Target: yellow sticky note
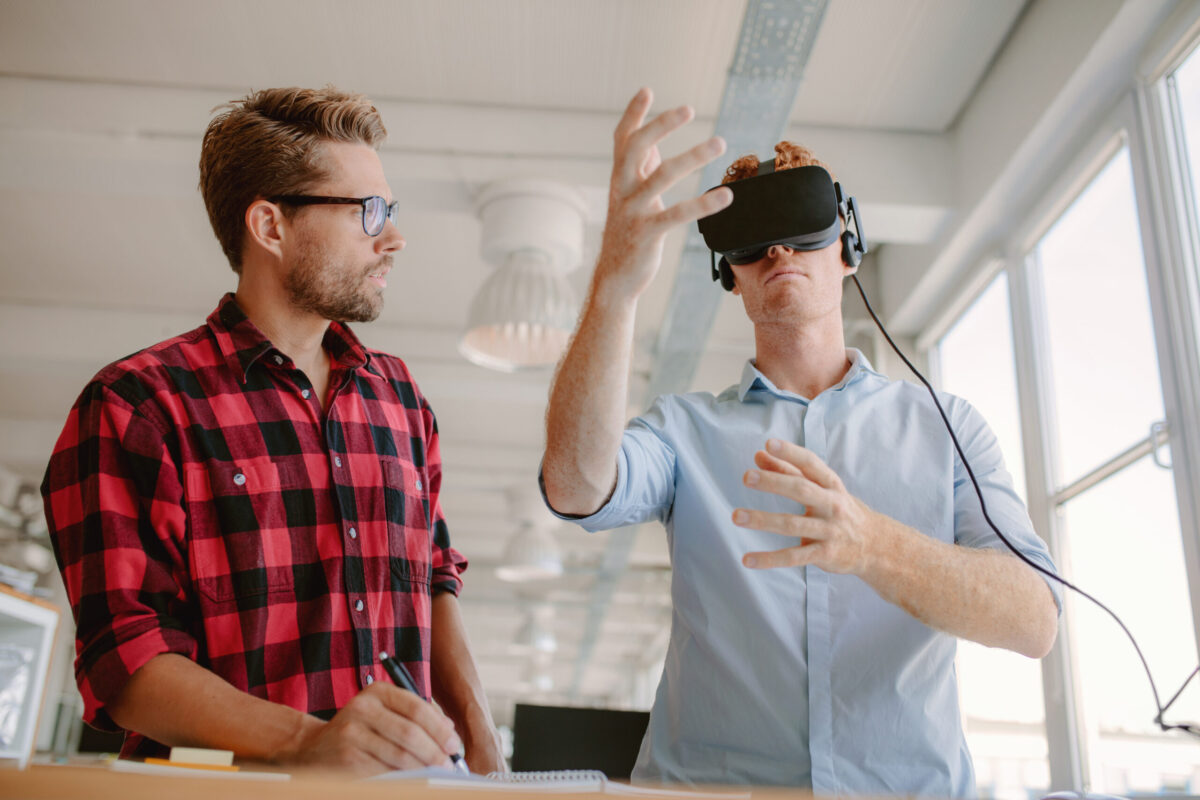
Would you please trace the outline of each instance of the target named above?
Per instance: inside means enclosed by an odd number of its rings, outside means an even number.
[[[232,766],[234,755],[233,751],[200,748],[182,747],[172,747],[169,759],[170,763],[183,763],[195,765]]]

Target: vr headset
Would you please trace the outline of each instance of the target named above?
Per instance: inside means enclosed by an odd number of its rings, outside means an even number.
[[[712,278],[729,292],[735,285],[730,264],[741,265],[752,263],[764,257],[771,245],[783,245],[795,250],[819,250],[842,238],[842,261],[856,268],[867,251],[855,198],[845,196],[839,183],[834,182],[828,171],[818,165],[774,171],[773,161],[760,163],[757,175],[724,185],[733,191],[733,203],[719,212],[698,220],[699,230],[712,255]],[[719,265],[715,253],[721,253]]]

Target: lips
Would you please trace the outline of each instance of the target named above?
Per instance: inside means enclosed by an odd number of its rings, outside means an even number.
[[[387,287],[386,275],[390,272],[391,264],[382,264],[366,276],[369,280],[382,289]]]
[[[803,273],[797,270],[781,270],[770,276],[765,283],[768,284],[779,278],[787,276],[792,276],[805,277]]]

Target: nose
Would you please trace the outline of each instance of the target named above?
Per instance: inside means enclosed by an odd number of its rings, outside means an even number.
[[[778,244],[770,246],[767,254],[769,258],[774,259],[779,258],[785,255],[790,255],[794,250],[786,245]]]
[[[382,254],[395,252],[403,249],[407,242],[394,224],[389,220],[384,223],[384,228],[376,238],[375,243],[376,251]]]

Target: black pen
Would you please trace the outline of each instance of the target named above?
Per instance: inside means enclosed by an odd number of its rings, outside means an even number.
[[[387,652],[380,652],[379,657],[385,670],[396,685],[411,692],[419,697],[423,697],[419,692],[411,675],[403,664],[390,657]],[[469,769],[462,754],[454,753],[450,757],[457,771],[469,775]]]

